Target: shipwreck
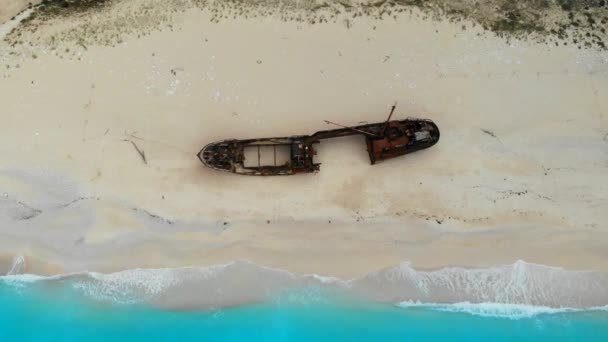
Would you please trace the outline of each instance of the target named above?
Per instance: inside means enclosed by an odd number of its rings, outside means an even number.
[[[319,131],[311,135],[236,140],[232,139],[219,141],[206,145],[197,155],[203,164],[208,167],[216,170],[245,175],[265,176],[280,175],[291,175],[301,173],[311,173],[319,171],[321,164],[314,161],[315,147],[321,140],[356,135],[364,135],[371,164],[400,156],[431,147],[438,142],[440,135],[439,128],[433,121],[428,119],[408,118],[404,120],[391,120],[395,107],[394,105],[387,120],[379,123],[365,124],[349,127],[326,121],[326,123],[335,125],[341,128]]]

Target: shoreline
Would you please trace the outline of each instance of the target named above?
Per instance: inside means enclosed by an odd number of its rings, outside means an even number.
[[[608,110],[608,52],[562,45],[555,47],[515,38],[509,42],[478,27],[462,29],[462,24],[404,15],[386,21],[358,16],[349,28],[341,21],[319,25],[284,21],[273,17],[211,21],[213,13],[186,9],[137,39],[141,26],[110,44],[76,44],[69,34],[83,28],[84,22],[100,29],[99,37],[109,39],[104,25],[126,19],[119,10],[110,8],[104,14],[54,20],[22,39],[38,42],[32,46],[1,42],[0,101],[4,106],[6,134],[0,135],[0,238],[0,274],[11,269],[13,256],[25,256],[25,273],[52,274],[80,271],[114,272],[126,269],[220,264],[242,259],[300,274],[312,273],[345,278],[358,277],[409,260],[418,269],[436,269],[452,265],[484,267],[509,264],[521,259],[540,264],[608,272],[604,248],[608,243],[608,190],[605,186],[608,123],[602,113]],[[319,146],[320,174],[281,178],[250,178],[216,173],[200,164],[195,155],[206,143],[225,138],[241,138],[312,133],[324,128],[323,119],[347,124],[384,119],[394,101],[399,103],[394,117],[418,116],[433,119],[442,130],[442,140],[435,148],[371,167],[360,139],[338,139]],[[66,42],[47,44],[52,36],[65,34]],[[131,142],[147,153],[144,163]]]
[[[206,267],[238,260],[248,260],[258,264],[302,274],[317,274],[330,277],[355,278],[408,260],[417,270],[434,270],[446,267],[482,268],[515,262],[520,259],[575,271],[587,271],[608,272],[608,267],[601,252],[605,235],[592,230],[556,231],[554,227],[510,226],[495,227],[474,231],[443,230],[436,223],[431,227],[424,221],[408,227],[399,222],[353,223],[324,223],[286,222],[231,222],[226,227],[222,222],[200,225],[159,224],[153,220],[144,219],[142,223],[148,225],[149,232],[139,237],[109,238],[108,234],[114,234],[105,227],[97,228],[88,234],[99,241],[81,241],[76,231],[65,236],[49,237],[47,241],[33,237],[4,235],[0,257],[0,274],[6,274],[13,266],[13,257],[20,256],[25,259],[20,273],[47,275],[89,271],[111,273],[136,268],[177,268],[195,265]],[[592,236],[598,241],[590,241],[588,236]]]
[[[28,274],[19,274],[0,276],[0,282],[15,286],[43,284],[43,289],[51,284],[60,284],[93,301],[132,305],[143,304],[167,310],[204,310],[237,307],[272,301],[291,292],[312,291],[318,296],[347,297],[378,303],[398,306],[461,305],[468,304],[482,307],[489,304],[509,306],[530,306],[538,309],[605,310],[608,306],[608,272],[570,271],[559,268],[527,263],[520,260],[513,264],[482,268],[447,267],[433,270],[416,270],[407,262],[348,280],[311,274],[299,274],[280,269],[266,267],[246,261],[238,261],[206,267],[192,267],[153,269],[135,269],[112,273],[82,272],[45,277]]]

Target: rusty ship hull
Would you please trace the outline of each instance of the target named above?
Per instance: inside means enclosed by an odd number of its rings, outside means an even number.
[[[439,129],[433,121],[426,119],[410,119],[398,120],[320,131],[310,135],[240,140],[234,139],[218,141],[205,146],[197,155],[204,165],[215,170],[245,175],[267,176],[274,175],[291,175],[301,173],[312,173],[320,170],[320,164],[314,162],[315,146],[323,140],[354,135],[364,135],[371,164],[400,156],[431,147],[438,142],[440,135]]]

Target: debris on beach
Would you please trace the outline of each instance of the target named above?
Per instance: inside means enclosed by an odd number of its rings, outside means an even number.
[[[393,158],[431,147],[438,142],[440,135],[439,129],[433,121],[426,119],[409,118],[404,120],[391,120],[395,107],[393,106],[388,119],[384,122],[349,127],[326,121],[326,123],[341,126],[337,129],[320,131],[310,135],[301,135],[286,137],[265,138],[240,140],[234,139],[218,141],[205,146],[197,155],[204,165],[213,169],[237,174],[262,176],[283,175],[291,175],[301,173],[310,173],[319,171],[320,164],[314,162],[313,158],[316,153],[314,146],[322,140],[355,135],[365,135],[368,154],[372,165],[380,161]]]

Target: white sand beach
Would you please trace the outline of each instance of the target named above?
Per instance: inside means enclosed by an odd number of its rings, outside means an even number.
[[[42,1],[40,0],[2,0],[0,3],[0,24],[3,24],[16,16],[21,12],[25,10],[32,5],[36,5]]]
[[[452,265],[485,267],[519,260],[577,270],[608,271],[608,51],[501,38],[470,23],[428,18],[415,10],[382,19],[366,16],[314,24],[282,20],[275,16],[236,16],[214,23],[211,11],[187,5],[151,24],[169,4],[150,10],[149,22],[122,15],[143,6],[141,1],[126,1],[87,16],[51,20],[34,32],[25,32],[19,39],[36,44],[0,45],[0,273],[11,268],[13,256],[25,257],[24,272],[50,274],[88,270],[106,272],[142,267],[202,266],[245,260],[290,271],[350,278],[408,261],[421,270]],[[324,119],[348,125],[385,120],[394,101],[397,105],[395,120],[410,116],[432,119],[441,129],[441,140],[434,148],[370,166],[363,137],[329,140],[318,145],[319,173],[284,177],[247,177],[218,172],[204,167],[195,155],[205,144],[222,139],[310,134],[328,128]],[[9,1],[0,20],[23,4]],[[84,32],[94,38],[73,39]],[[132,144],[146,153],[143,160]],[[113,36],[120,26],[130,28]]]

